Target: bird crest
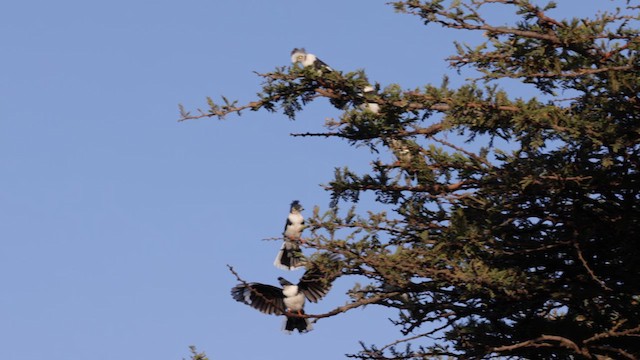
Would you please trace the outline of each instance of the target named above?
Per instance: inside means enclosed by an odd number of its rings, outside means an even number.
[[[305,48],[294,48],[291,52],[291,59],[292,63],[303,62],[307,54]]]
[[[298,53],[306,54],[306,52],[305,48],[295,48],[291,51],[291,55],[295,55],[293,54]]]
[[[302,211],[302,206],[298,200],[294,200],[290,205],[292,210],[295,210]]]

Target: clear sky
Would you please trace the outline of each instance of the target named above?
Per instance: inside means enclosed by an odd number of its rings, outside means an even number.
[[[279,275],[296,282],[301,272],[283,272],[272,265],[279,243],[260,240],[281,235],[290,201],[300,199],[308,215],[316,204],[326,211],[330,198],[319,185],[330,181],[334,167],[347,165],[363,170],[374,157],[365,148],[353,148],[337,140],[293,138],[288,133],[318,130],[326,117],[338,115],[324,100],[313,104],[294,123],[281,114],[248,112],[221,122],[213,119],[177,123],[179,102],[189,109],[206,106],[204,97],[224,95],[248,102],[259,89],[260,80],[252,71],[265,72],[290,64],[289,53],[293,47],[305,47],[337,70],[348,71],[364,68],[372,81],[410,88],[430,83],[439,84],[443,75],[452,75],[454,85],[464,79],[451,71],[443,59],[453,52],[452,40],[469,40],[466,34],[423,26],[418,18],[395,13],[384,1],[215,0],[155,1],[21,0],[0,4],[0,337],[0,360],[121,360],[132,359],[177,360],[189,357],[188,345],[195,345],[215,360],[278,359],[286,346],[310,360],[336,359],[359,350],[358,341],[385,344],[401,336],[387,319],[396,313],[372,306],[318,322],[311,333],[287,335],[281,332],[282,318],[263,314],[232,299],[228,291],[237,283],[225,266],[230,263],[247,280],[275,284]],[[344,293],[354,280],[340,278],[331,293],[321,303],[307,305],[308,313],[321,313],[349,301]],[[562,8],[551,15],[581,16],[612,3],[608,0],[561,0]],[[376,206],[365,200],[363,210]]]

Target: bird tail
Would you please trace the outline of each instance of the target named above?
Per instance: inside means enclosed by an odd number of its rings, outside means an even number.
[[[305,333],[309,331],[313,330],[312,322],[308,318],[294,317],[287,317],[282,330],[290,334],[295,330],[298,330],[299,333]],[[305,314],[301,309],[300,314]]]
[[[282,245],[275,259],[274,264],[275,267],[285,270],[294,270],[305,266],[306,260],[299,246],[295,241],[285,240]]]

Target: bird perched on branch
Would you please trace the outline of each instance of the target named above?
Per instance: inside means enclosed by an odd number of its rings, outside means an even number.
[[[406,167],[410,167],[415,157],[419,154],[416,150],[413,141],[407,141],[400,139],[391,138],[387,140],[389,148],[391,149],[397,160],[397,163]]]
[[[283,234],[284,240],[274,262],[274,265],[279,268],[286,270],[294,270],[298,268],[303,267],[306,260],[300,248],[299,243],[303,242],[301,235],[304,228],[304,218],[301,212],[304,210],[298,200],[294,200],[290,206],[290,212],[287,218]]]
[[[330,98],[331,103],[338,108],[343,109],[351,101],[357,106],[366,111],[370,111],[371,113],[378,114],[380,110],[379,104],[367,101],[367,95],[375,95],[377,89],[370,85],[366,85],[356,96],[356,99],[346,99]],[[300,63],[304,68],[312,67],[318,70],[318,75],[329,72],[333,72],[333,69],[315,55],[307,52],[304,48],[294,48],[291,53],[291,60],[293,64]]]
[[[390,138],[385,141],[387,145],[392,151],[397,160],[395,164],[408,174],[410,178],[416,180],[422,184],[432,180],[434,176],[432,170],[428,165],[426,161],[420,145],[413,140],[408,139],[394,138]]]
[[[324,62],[318,58],[313,54],[307,53],[304,48],[294,48],[291,53],[291,59],[292,63],[300,63],[303,67],[307,67],[312,66],[317,69],[321,71],[328,71],[330,72],[334,70]]]
[[[363,88],[363,92],[361,95],[363,101],[359,106],[362,110],[367,111],[369,111],[375,114],[378,114],[380,110],[380,105],[377,103],[371,102],[367,102],[366,100],[366,96],[370,94],[375,94],[376,90],[373,86],[369,85],[368,85]]]
[[[313,329],[310,319],[305,316],[304,307],[306,300],[316,303],[328,293],[334,280],[338,275],[335,265],[337,259],[336,255],[322,254],[319,258],[325,256],[324,266],[320,267],[317,263],[311,263],[296,285],[281,277],[277,278],[281,287],[258,283],[243,283],[232,288],[231,295],[237,301],[248,305],[266,314],[285,315],[286,319],[284,323],[283,330],[289,333],[297,329],[299,333],[304,333]]]

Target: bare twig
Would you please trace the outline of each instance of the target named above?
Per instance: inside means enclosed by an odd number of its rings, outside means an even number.
[[[384,346],[379,351],[383,351],[389,348],[398,344],[403,343],[410,341],[415,340],[422,337],[428,337],[450,326],[453,321],[447,321],[447,323],[439,327],[435,328],[430,331],[410,337],[402,339],[397,340]]]
[[[587,271],[593,280],[597,282],[604,290],[608,291],[612,291],[612,289],[607,286],[604,281],[598,278],[594,272],[589,266],[585,258],[584,257],[580,247],[578,241],[574,239],[573,243],[574,247],[576,250],[578,257],[581,262],[583,266]]]
[[[331,317],[336,315],[350,310],[379,302],[384,299],[389,298],[400,295],[402,292],[390,292],[386,293],[381,293],[372,297],[356,301],[334,309],[326,313],[320,314],[309,314],[303,315],[304,317],[315,318],[317,319]]]
[[[584,339],[584,344],[607,338],[616,337],[632,336],[636,336],[640,335],[640,326],[622,331],[618,331],[618,328],[622,326],[627,320],[624,320],[617,323],[613,328],[608,331],[601,333],[595,335],[585,340]]]
[[[576,343],[567,338],[554,335],[543,335],[537,338],[510,345],[501,346],[492,348],[491,350],[497,352],[507,352],[526,347],[551,347],[556,346],[551,342],[557,342],[561,346],[573,351],[578,354],[592,358],[587,348],[581,349]]]

